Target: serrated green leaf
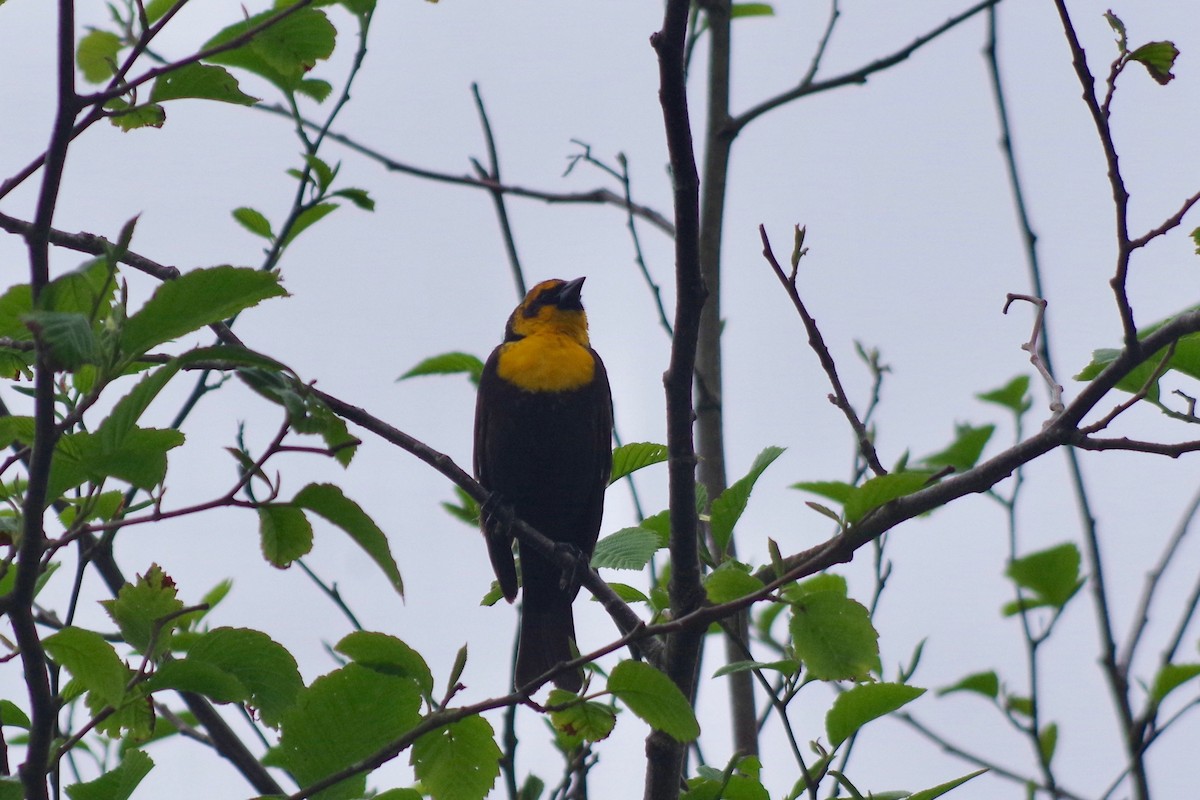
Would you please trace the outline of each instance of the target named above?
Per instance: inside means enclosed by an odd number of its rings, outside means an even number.
[[[182,619],[175,615],[184,608],[184,603],[178,599],[174,582],[157,564],[153,564],[144,575],[138,576],[136,584],[125,584],[119,591],[116,599],[100,601],[109,616],[118,626],[125,640],[139,652],[157,659],[169,646],[172,629],[183,624]],[[153,642],[153,651],[149,650]]]
[[[31,311],[22,317],[32,331],[39,333],[42,340],[48,347],[51,356],[58,367],[70,371],[76,370],[84,364],[94,364],[99,362],[100,349],[89,319],[82,314],[51,311]]]
[[[272,727],[278,727],[285,712],[291,709],[303,685],[296,662],[288,651],[261,632],[248,629],[223,627],[197,634],[190,634],[186,658],[192,662],[209,664],[237,678],[250,693],[252,705],[257,708],[263,722]]]
[[[1146,398],[1152,402],[1157,402],[1160,396],[1158,379],[1152,380],[1156,372],[1174,370],[1194,378],[1200,378],[1200,334],[1189,334],[1178,339],[1172,352],[1165,348],[1148,356],[1115,385],[1117,389],[1131,393],[1146,390]],[[1092,361],[1073,377],[1077,380],[1092,380],[1119,356],[1122,351],[1114,349],[1099,349],[1094,351]],[[1184,313],[1200,310],[1200,306],[1192,306],[1175,315],[1140,328],[1138,332],[1139,340],[1144,338]]]
[[[84,77],[88,82],[96,84],[106,82],[115,74],[116,58],[122,46],[121,38],[112,32],[92,29],[79,40],[76,52],[76,61]]]
[[[1026,375],[1018,375],[1003,386],[993,390],[975,395],[979,400],[999,405],[1008,409],[1015,414],[1020,415],[1030,408],[1032,402],[1029,396],[1030,377]]]
[[[659,463],[667,461],[669,454],[665,445],[648,442],[639,442],[623,445],[614,449],[612,459],[612,469],[609,481],[609,485],[640,469]]]
[[[1200,664],[1191,663],[1183,664],[1173,664],[1169,663],[1160,668],[1154,679],[1150,692],[1151,701],[1156,704],[1160,704],[1172,691],[1200,674]]]
[[[142,780],[154,766],[152,759],[142,751],[134,749],[126,751],[123,755],[121,762],[114,768],[91,781],[67,786],[66,792],[70,800],[128,800]]]
[[[110,439],[101,433],[78,432],[62,436],[56,446],[48,493],[52,499],[88,479],[97,484],[112,476],[142,489],[151,489],[162,483],[166,475],[168,451],[183,444],[184,436],[180,431],[134,427],[117,440]]]
[[[313,484],[306,485],[294,498],[292,503],[299,507],[314,512],[342,530],[371,557],[384,573],[398,594],[403,595],[403,580],[390,549],[387,536],[358,504],[346,497],[340,488],[333,484]]]
[[[425,359],[402,375],[396,380],[404,380],[414,377],[430,375],[458,374],[462,373],[466,374],[472,383],[477,386],[484,366],[483,362],[476,356],[461,352],[449,352]]]
[[[308,153],[303,156],[305,162],[308,166],[319,190],[323,193],[331,185],[338,170],[329,166],[324,160],[314,154]]]
[[[327,59],[335,48],[336,30],[323,12],[307,8],[293,12],[256,34],[250,42],[238,48],[220,53],[206,60],[212,63],[242,68],[258,74],[284,90],[298,90],[310,70],[321,60]],[[206,50],[236,39],[280,14],[282,9],[276,8],[253,16],[225,28],[200,48]]]
[[[965,472],[976,464],[995,429],[995,425],[986,425],[977,427],[966,424],[955,425],[955,440],[941,451],[922,459],[922,464],[932,470],[937,470],[943,467],[951,467],[957,472]]]
[[[259,505],[258,510],[260,525],[261,548],[265,559],[275,567],[285,568],[311,551],[313,540],[313,533],[311,525],[302,509],[292,504],[272,503]]]
[[[106,102],[104,107],[109,112],[108,116],[110,123],[124,132],[146,127],[160,128],[165,123],[166,115],[165,110],[159,105],[155,103],[147,103],[134,106],[120,98],[115,98]]]
[[[958,778],[928,789],[916,792],[909,796],[907,800],[934,800],[967,782],[989,771],[988,769],[980,769]]]
[[[726,488],[712,503],[710,529],[713,538],[722,552],[726,549],[737,522],[745,509],[754,485],[765,469],[784,452],[784,448],[771,446],[764,449],[756,458],[747,474]]]
[[[172,340],[210,324],[222,321],[269,298],[286,295],[275,274],[250,268],[221,266],[190,271],[159,287],[145,305],[129,318],[123,330],[122,345],[127,356],[139,356],[155,346]]]
[[[451,800],[483,800],[494,785],[500,770],[499,764],[503,754],[495,742],[491,724],[481,716],[471,716],[420,737],[413,746],[411,760],[416,777],[433,797]]]
[[[598,541],[590,561],[591,567],[615,569],[642,570],[661,546],[659,536],[654,532],[637,526],[620,530]]]
[[[999,679],[995,671],[985,671],[968,675],[956,683],[938,690],[939,696],[961,691],[974,692],[993,699],[998,698],[1000,689]]]
[[[1102,14],[1117,36],[1119,49],[1123,54],[1127,48],[1127,33],[1124,23],[1110,10]]]
[[[792,604],[790,630],[796,655],[802,660],[812,677],[821,680],[866,680],[872,672],[880,672],[878,635],[871,622],[868,609],[844,595],[844,583],[840,592],[836,587],[802,593]]]
[[[1061,609],[1076,593],[1083,584],[1080,574],[1081,557],[1077,546],[1071,542],[1027,555],[1010,563],[1005,573],[1017,586],[1032,592],[1037,603]]]
[[[193,63],[164,74],[156,79],[151,90],[150,100],[154,102],[163,102],[179,99],[205,99],[247,106],[254,105],[259,99],[242,92],[238,80],[221,66]]]
[[[119,657],[111,644],[105,641],[98,633],[69,625],[43,640],[43,646],[50,657],[69,672],[74,679],[103,705],[118,707],[125,696],[127,684],[134,674]]]
[[[308,97],[319,103],[324,102],[333,91],[332,85],[327,81],[315,78],[304,78],[296,84],[295,89],[298,93]]]
[[[690,704],[671,679],[648,664],[627,660],[619,663],[611,672],[607,682],[607,689],[624,703],[636,715],[652,727],[669,735],[681,742],[691,742],[700,735],[700,728]]]
[[[1171,41],[1155,41],[1143,45],[1137,48],[1129,54],[1130,60],[1142,63],[1155,81],[1161,85],[1165,85],[1175,78],[1171,71],[1179,54],[1178,48]]]
[[[297,696],[296,700],[284,713],[280,743],[269,752],[263,762],[289,770],[300,786],[306,786],[368,757],[418,723],[421,698],[414,681],[389,675],[352,663],[317,679]],[[361,798],[365,791],[365,775],[359,774],[314,795],[314,800],[347,800]]]
[[[422,656],[398,638],[378,632],[358,631],[345,636],[333,649],[356,662],[376,671],[413,680],[423,695],[430,695],[434,687],[434,680],[429,668]]]
[[[269,241],[274,241],[275,235],[268,219],[261,212],[249,207],[239,207],[231,212],[236,221],[249,231]]]
[[[703,583],[709,601],[715,604],[729,602],[754,593],[764,588],[762,581],[750,574],[746,565],[728,560],[721,564],[704,578]]]
[[[867,723],[895,711],[925,693],[924,689],[904,684],[888,683],[869,683],[852,687],[838,696],[826,717],[826,731],[832,746],[836,747],[858,731]]]
[[[576,745],[585,741],[596,742],[606,739],[615,727],[616,718],[614,710],[610,705],[594,702],[580,702],[574,694],[560,689],[552,689],[546,704],[551,707],[560,706],[564,707],[550,712],[550,721],[556,731]]]
[[[608,582],[608,586],[626,603],[645,602],[649,602],[649,599],[645,593],[638,589],[629,585],[617,582]]]

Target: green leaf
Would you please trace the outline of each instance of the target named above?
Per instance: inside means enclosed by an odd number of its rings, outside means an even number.
[[[1129,54],[1130,60],[1142,63],[1146,68],[1153,79],[1161,85],[1165,85],[1175,78],[1171,71],[1179,54],[1178,48],[1171,41],[1155,41],[1142,45]]]
[[[1080,573],[1081,556],[1077,547],[1074,543],[1066,543],[1027,555],[1010,563],[1005,573],[1016,585],[1033,593],[1036,605],[1061,609],[1076,593],[1084,585]]]
[[[924,694],[924,689],[904,684],[888,683],[870,683],[855,686],[839,695],[826,717],[826,729],[831,745],[836,747],[860,730],[866,723],[895,711]]]
[[[403,581],[397,565],[390,550],[386,535],[358,504],[346,497],[338,486],[331,484],[313,484],[306,485],[292,500],[295,506],[314,512],[342,530],[371,557],[384,573],[398,594],[403,595]]]
[[[1172,691],[1200,674],[1200,664],[1173,664],[1169,663],[1162,666],[1155,677],[1150,692],[1151,701],[1156,704],[1160,704]]]
[[[572,693],[553,688],[547,700],[547,707],[563,706],[550,712],[551,723],[557,732],[577,745],[585,741],[594,742],[606,739],[615,727],[616,718],[614,710],[610,705],[594,702],[582,702]]]
[[[240,207],[231,212],[234,219],[245,228],[251,232],[269,241],[274,241],[275,235],[268,219],[261,212],[249,207]]]
[[[974,692],[993,699],[998,698],[1000,689],[999,679],[994,670],[970,674],[963,678],[956,683],[938,690],[939,696],[962,691]]]
[[[454,517],[472,527],[477,527],[479,523],[479,504],[460,487],[454,485],[453,489],[457,499],[457,503],[446,501],[440,503],[441,507]]]
[[[843,505],[850,499],[856,489],[852,484],[839,481],[810,481],[792,484],[790,488],[806,491],[826,498]]]
[[[466,374],[470,381],[477,386],[484,366],[483,362],[475,356],[467,353],[459,352],[449,352],[425,359],[402,375],[396,380],[404,380],[414,377],[430,375],[461,374]]]
[[[213,664],[188,658],[167,661],[159,666],[145,684],[150,692],[169,690],[191,692],[202,695],[218,703],[237,703],[248,702],[251,698],[250,691],[237,676]]]
[[[191,271],[159,287],[141,309],[129,318],[124,329],[122,342],[125,353],[132,356],[141,355],[155,346],[172,340],[210,324],[222,321],[268,298],[286,295],[275,274],[250,268],[220,266]]]
[[[700,735],[700,729],[693,710],[687,700],[671,679],[648,664],[627,660],[619,663],[611,672],[607,684],[607,690],[620,699],[636,715],[652,727],[669,735],[681,742],[691,742]]]
[[[16,776],[0,776],[0,800],[25,800],[26,796],[22,782],[20,778]]]
[[[59,439],[51,471],[49,497],[54,498],[86,480],[99,483],[112,476],[142,489],[152,489],[164,480],[167,467],[167,451],[183,444],[185,436],[177,430],[134,428],[115,442],[99,431],[94,434],[80,432],[65,435]]]
[[[7,700],[0,700],[0,725],[28,729],[31,724],[30,720],[27,714],[12,702]]]
[[[1038,734],[1038,738],[1039,750],[1043,763],[1048,764],[1051,762],[1056,750],[1058,739],[1058,727],[1056,723],[1048,723]]]
[[[174,582],[157,564],[153,564],[144,576],[138,576],[136,584],[125,584],[119,591],[116,599],[101,601],[102,606],[117,625],[124,639],[140,653],[146,654],[153,641],[154,649],[148,654],[155,659],[168,649],[172,629],[184,624],[182,618],[176,615],[184,608],[184,603],[178,599]]]
[[[904,471],[873,477],[854,489],[846,501],[843,510],[847,523],[852,524],[862,519],[869,512],[899,498],[914,493],[927,485],[931,476],[929,472],[919,471]]]
[[[1123,54],[1127,51],[1127,33],[1124,23],[1110,10],[1102,14],[1117,36],[1119,51]]]
[[[153,24],[166,15],[166,13],[176,6],[180,4],[186,0],[151,0],[145,4],[145,10],[148,23]]]
[[[375,207],[375,201],[371,198],[366,190],[355,188],[346,188],[334,192],[329,195],[332,197],[340,197],[347,200],[360,209],[370,211],[374,211]]]
[[[631,604],[637,602],[649,602],[649,599],[645,593],[638,589],[623,583],[613,582],[608,582],[608,586],[625,602]]]
[[[311,551],[313,540],[312,527],[302,509],[292,504],[271,503],[259,505],[258,510],[260,525],[261,547],[265,559],[275,567],[286,568],[296,560]]]
[[[285,712],[292,707],[303,686],[296,662],[288,651],[265,634],[258,631],[247,629],[222,627],[203,633],[191,635],[186,658],[190,662],[209,664],[237,678],[249,691],[252,705],[257,708],[263,722],[272,727],[278,727]]]
[[[742,18],[766,16],[774,16],[775,12],[773,6],[767,3],[755,2],[744,2],[742,3],[733,3],[730,12],[730,18]]]
[[[591,567],[600,568],[638,570],[643,569],[655,553],[661,548],[662,544],[657,533],[638,527],[631,527],[622,529],[598,541],[590,561]]]
[[[845,595],[845,581],[839,576],[825,575],[800,583],[788,597],[792,604],[790,630],[796,655],[803,661],[811,677],[821,680],[866,680],[872,671],[879,672],[881,668],[879,656],[878,635],[871,622],[868,609]]]
[[[1148,356],[1116,384],[1116,388],[1133,394],[1147,387],[1146,398],[1152,402],[1157,402],[1159,398],[1158,379],[1151,380],[1157,371],[1175,370],[1192,378],[1200,378],[1200,333],[1185,335],[1176,341],[1174,351],[1164,348]],[[1092,361],[1075,376],[1075,380],[1091,380],[1097,376],[1120,355],[1121,351],[1114,349],[1099,349],[1094,351]],[[1182,314],[1200,310],[1200,306],[1193,306],[1177,314],[1139,329],[1137,336],[1141,339],[1157,330]]]
[[[499,764],[503,754],[495,742],[492,726],[482,716],[471,716],[422,736],[413,745],[411,760],[415,775],[432,797],[442,800],[483,800],[492,788],[500,771]]]
[[[142,780],[154,766],[152,759],[142,751],[134,749],[125,752],[120,763],[113,769],[91,781],[66,787],[66,792],[70,800],[128,800]]]
[[[91,30],[79,40],[76,52],[76,61],[84,77],[88,82],[97,84],[106,82],[115,74],[116,58],[122,46],[120,37],[109,31]]]
[[[68,626],[45,638],[43,644],[48,655],[71,674],[72,678],[103,705],[118,707],[124,698],[127,684],[133,674],[118,656],[112,645],[105,641],[98,633],[80,628]]]
[[[941,452],[925,457],[921,463],[932,470],[937,470],[943,467],[951,467],[957,472],[964,472],[975,466],[995,429],[994,424],[975,427],[968,424],[955,425],[955,440]]]
[[[669,454],[665,445],[648,442],[638,442],[623,445],[614,449],[612,459],[612,469],[609,481],[609,485],[642,468],[667,461]]]
[[[237,79],[221,66],[194,63],[169,72],[156,79],[151,90],[150,98],[154,103],[186,98],[210,100],[248,106],[254,105],[259,99],[242,92]]]
[[[324,102],[332,92],[333,88],[329,82],[321,79],[311,78],[304,78],[295,85],[295,91],[300,94],[308,97],[319,103]]]
[[[48,347],[56,366],[73,372],[84,364],[95,364],[99,362],[100,349],[89,319],[82,314],[51,311],[33,311],[24,315],[23,319],[30,329],[39,334]]]
[[[338,204],[329,202],[322,202],[305,208],[295,219],[292,225],[286,232],[283,239],[283,245],[286,246],[296,239],[302,232],[338,208]]]
[[[321,192],[325,192],[333,181],[337,171],[337,169],[331,167],[321,158],[313,154],[304,154],[304,160],[309,167],[315,179],[317,187]]]
[[[165,122],[166,116],[165,111],[161,106],[155,103],[150,103],[133,106],[121,98],[113,98],[105,103],[104,107],[109,113],[109,122],[124,132],[146,127],[160,128]]]
[[[299,694],[295,702],[284,714],[279,745],[268,753],[265,763],[287,769],[302,787],[365,759],[419,723],[420,696],[415,683],[409,679],[383,674],[354,662],[317,679]],[[356,800],[365,794],[365,775],[359,774],[314,795],[315,800]]]
[[[284,90],[298,90],[303,79],[319,60],[327,59],[333,53],[337,32],[323,12],[307,8],[293,12],[256,34],[248,44],[207,58],[208,62],[246,69],[265,78]],[[206,43],[200,50],[206,50],[234,40],[280,14],[285,9],[277,8],[253,16],[225,28]]]
[[[713,537],[723,554],[727,547],[735,526],[745,509],[754,485],[765,469],[784,452],[784,448],[771,446],[764,449],[755,459],[748,473],[728,487],[712,502],[710,529]]]
[[[1030,408],[1032,401],[1029,395],[1030,377],[1026,375],[1018,375],[1003,386],[993,390],[975,395],[979,400],[999,405],[1008,409],[1018,416],[1022,414]]]
[[[713,678],[735,673],[757,670],[769,670],[778,672],[791,678],[800,672],[801,663],[791,658],[772,662],[744,661],[732,662],[722,666],[713,673]]]
[[[746,565],[730,560],[726,560],[704,578],[703,583],[709,601],[715,604],[719,604],[732,601],[761,590],[764,584],[760,580],[749,573],[749,569]]]
[[[434,680],[429,668],[422,656],[398,638],[378,632],[357,631],[349,634],[335,645],[334,650],[373,670],[390,675],[409,678],[414,681],[423,695],[430,696],[434,687]]]
[[[986,769],[980,769],[968,774],[928,789],[916,792],[909,796],[907,800],[934,800],[978,776],[989,771]]]

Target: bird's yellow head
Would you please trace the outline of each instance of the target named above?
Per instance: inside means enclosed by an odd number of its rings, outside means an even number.
[[[544,281],[533,287],[510,317],[506,329],[506,341],[541,335],[565,336],[585,347],[589,346],[588,323],[581,301],[581,291],[585,278],[581,277],[570,281],[555,279]]]

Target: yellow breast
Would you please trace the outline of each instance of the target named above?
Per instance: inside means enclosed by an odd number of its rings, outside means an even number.
[[[590,351],[571,336],[547,332],[506,343],[501,347],[497,368],[499,377],[523,390],[557,392],[578,389],[590,383],[595,376],[595,363]]]

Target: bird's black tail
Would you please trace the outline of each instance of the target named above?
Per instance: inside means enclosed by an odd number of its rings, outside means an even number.
[[[572,644],[575,635],[571,601],[563,596],[559,602],[545,603],[531,603],[527,601],[523,604],[515,676],[516,687],[523,687],[558,664],[573,659]],[[553,679],[556,686],[567,691],[577,692],[581,688],[583,680],[582,669],[562,671]]]

